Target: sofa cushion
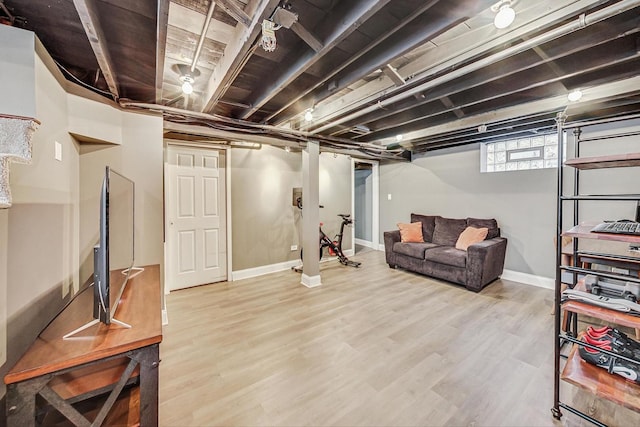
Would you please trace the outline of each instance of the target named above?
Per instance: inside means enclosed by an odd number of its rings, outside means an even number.
[[[399,223],[397,225],[400,231],[401,238],[401,242],[406,243],[414,242],[415,243],[420,243],[424,242],[423,238],[422,225],[420,222],[412,222],[411,224]]]
[[[436,247],[437,245],[430,243],[408,243],[396,242],[393,246],[393,252],[415,258],[423,260],[425,255],[425,250]]]
[[[435,227],[432,242],[439,245],[449,246],[454,247],[459,236],[467,226],[467,219],[455,219],[439,217],[435,217]]]
[[[422,224],[423,238],[425,242],[433,242],[433,236],[435,225],[435,219],[440,216],[433,216],[417,214],[411,213],[411,222],[421,222]]]
[[[465,268],[466,264],[467,255],[466,251],[458,250],[453,247],[443,246],[438,246],[425,251],[424,260],[430,261],[442,264],[463,268]]]
[[[479,228],[488,228],[488,233],[486,239],[491,239],[500,236],[500,231],[498,227],[496,219],[486,219],[470,218],[466,218],[467,225],[472,227]]]
[[[488,229],[486,227],[480,228],[471,227],[467,227],[460,235],[455,245],[455,248],[466,251],[469,246],[484,241],[488,233]]]

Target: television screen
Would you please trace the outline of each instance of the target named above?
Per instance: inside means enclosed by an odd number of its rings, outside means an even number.
[[[107,324],[114,322],[128,328],[132,326],[114,318],[121,298],[128,280],[131,276],[131,270],[143,270],[133,268],[134,258],[134,208],[135,194],[133,181],[116,172],[107,166],[100,191],[99,230],[99,242],[94,248],[93,300],[93,320],[65,335],[64,339],[70,338],[82,331],[100,322]]]
[[[134,183],[122,175],[107,167],[107,216],[108,220],[107,235],[107,243],[109,278],[108,289],[110,312],[110,319],[113,318],[134,262]]]

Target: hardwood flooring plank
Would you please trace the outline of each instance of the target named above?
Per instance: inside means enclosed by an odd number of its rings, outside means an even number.
[[[289,271],[233,282],[226,282],[173,292],[167,296],[168,321],[161,346],[160,391],[160,425],[165,426],[445,426],[454,425],[527,426],[585,426],[589,424],[566,412],[560,423],[551,417],[553,385],[553,291],[499,279],[479,293],[402,270],[387,268],[382,252],[370,251],[354,256],[364,264],[358,270],[333,262],[321,263],[322,286],[310,290],[300,285],[300,274]],[[614,426],[640,425],[640,415],[597,398],[568,384],[562,384],[563,400],[591,413]]]

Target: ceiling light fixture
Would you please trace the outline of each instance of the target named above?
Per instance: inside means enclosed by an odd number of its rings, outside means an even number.
[[[313,119],[312,109],[310,109],[305,112],[304,118],[306,122],[311,122]]]
[[[403,140],[403,135],[401,134],[397,134],[395,138],[397,142],[399,142]]]
[[[512,3],[511,0],[502,0],[496,4],[492,7],[492,11],[497,12],[494,21],[494,26],[498,29],[504,29],[510,26],[513,22],[515,18],[516,14],[515,10],[511,6]]]
[[[181,88],[182,88],[182,92],[187,95],[191,94],[193,92],[193,88],[192,83],[193,85],[194,80],[191,76],[187,75],[181,77],[182,83],[183,81]]]
[[[575,102],[579,101],[582,97],[582,91],[581,91],[578,89],[571,91],[567,96],[568,100],[571,102]]]
[[[188,64],[183,64],[181,63],[172,65],[171,69],[178,75],[178,79],[181,85],[181,89],[183,94],[188,95],[192,94],[194,90],[193,86],[196,79],[201,75],[200,71],[196,68],[192,69]]]

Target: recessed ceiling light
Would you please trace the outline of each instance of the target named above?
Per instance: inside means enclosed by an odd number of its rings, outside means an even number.
[[[403,140],[403,135],[401,134],[397,134],[395,138],[397,142],[399,142]]]
[[[579,90],[577,89],[572,91],[567,95],[568,100],[572,102],[574,102],[579,101],[582,97],[583,93]]]
[[[515,10],[511,6],[511,0],[503,0],[493,7],[497,9],[497,13],[494,19],[494,26],[499,29],[504,29],[508,27],[512,24],[514,20],[516,15]]]

